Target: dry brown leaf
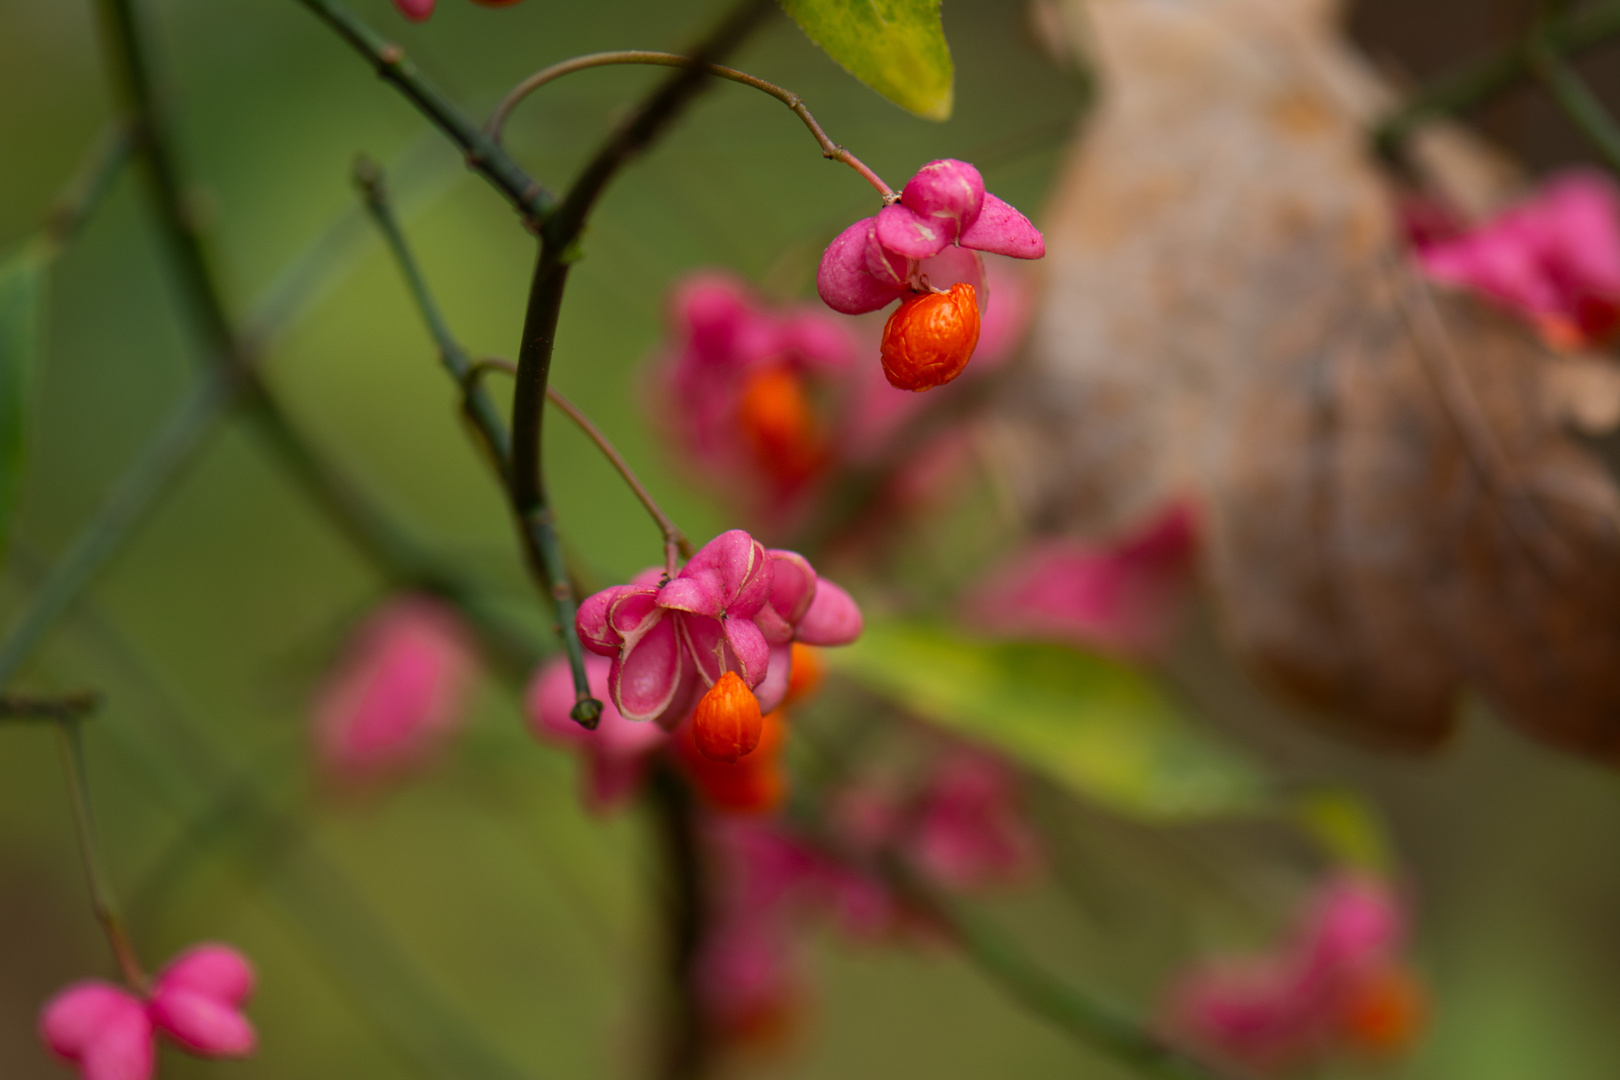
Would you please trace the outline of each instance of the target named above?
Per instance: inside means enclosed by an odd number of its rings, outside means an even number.
[[[1241,656],[1302,700],[1347,721],[1356,733],[1387,744],[1432,747],[1450,731],[1459,690],[1475,686],[1529,732],[1566,748],[1620,762],[1620,495],[1599,464],[1560,431],[1549,359],[1530,335],[1504,315],[1426,285],[1404,254],[1391,190],[1368,153],[1366,127],[1390,96],[1341,38],[1334,5],[1318,0],[1076,0],[1086,17],[1103,96],[1060,183],[1047,220],[1046,289],[1025,377],[1009,397],[997,428],[998,455],[1037,526],[1094,535],[1116,530],[1178,493],[1193,492],[1206,513],[1206,568],[1229,639]]]

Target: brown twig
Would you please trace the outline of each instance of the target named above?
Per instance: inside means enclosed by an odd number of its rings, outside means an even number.
[[[899,197],[878,175],[844,147],[833,142],[798,95],[756,76],[714,63],[701,63],[691,57],[673,53],[638,50],[618,50],[574,57],[542,69],[520,83],[495,107],[485,125],[485,132],[497,145],[501,141],[506,120],[517,105],[536,90],[562,76],[596,67],[622,65],[647,65],[698,68],[710,75],[749,86],[770,95],[789,107],[807,127],[821,148],[823,157],[848,165],[880,192],[886,203],[897,202]]]

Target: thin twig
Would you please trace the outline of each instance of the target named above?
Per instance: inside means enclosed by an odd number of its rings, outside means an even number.
[[[46,213],[45,238],[53,252],[59,252],[73,237],[99,206],[135,149],[135,128],[127,120],[118,120],[108,125],[95,142],[75,175]]]
[[[1536,72],[1534,49],[1540,47],[1569,58],[1620,37],[1620,1],[1606,0],[1547,20],[1533,37],[1515,43],[1444,73],[1409,99],[1405,105],[1374,128],[1375,144],[1386,157],[1398,160],[1403,143],[1420,127],[1439,118],[1455,114],[1501,92]]]
[[[100,695],[93,691],[81,691],[47,697],[43,696],[12,694],[0,694],[0,720],[41,721],[54,722],[80,718],[96,710],[101,702]]]
[[[641,502],[660,530],[665,549],[667,575],[673,578],[678,568],[678,559],[690,559],[693,553],[690,543],[682,532],[665,513],[613,445],[588,417],[553,387],[547,387],[547,398],[579,427],[616,469]]]
[[[536,229],[554,204],[553,196],[499,145],[472,122],[407,59],[401,47],[390,43],[336,0],[299,0],[334,29],[375,66],[379,76],[399,89],[419,110],[465,152],[467,164],[501,191],[520,213],[531,229]]]
[[[93,911],[107,938],[125,983],[133,990],[144,995],[147,988],[147,980],[120,912],[102,862],[94,825],[78,718],[61,718],[57,725],[64,775],[67,783],[79,850],[90,892]]]
[[[1620,130],[1613,117],[1576,72],[1541,40],[1532,46],[1537,74],[1564,113],[1575,125],[1612,171],[1620,174]]]
[[[638,50],[621,50],[584,55],[554,64],[532,75],[516,86],[493,110],[485,126],[485,131],[498,144],[502,138],[504,126],[512,110],[531,93],[550,82],[565,75],[595,67],[619,65],[649,65],[675,67],[700,67],[707,74],[755,88],[783,102],[802,120],[821,148],[823,157],[846,164],[857,172],[881,193],[886,203],[896,202],[899,197],[877,174],[841,145],[834,143],[816,120],[800,97],[779,86],[745,72],[712,63],[698,63],[691,57],[673,53]]]
[[[608,460],[637,497],[659,528],[665,551],[665,572],[668,577],[675,576],[681,559],[691,559],[693,552],[690,542],[665,512],[609,439],[586,414],[552,386],[547,386],[547,399],[572,420]],[[518,368],[512,362],[496,357],[485,357],[473,362],[466,378],[467,385],[476,385],[488,371],[499,371],[515,377]]]

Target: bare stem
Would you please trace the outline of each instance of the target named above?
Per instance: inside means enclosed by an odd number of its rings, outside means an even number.
[[[1539,48],[1564,57],[1572,57],[1620,36],[1620,2],[1607,0],[1550,16],[1530,37],[1443,73],[1410,98],[1405,105],[1378,125],[1374,133],[1376,145],[1388,157],[1398,160],[1402,144],[1421,126],[1444,116],[1456,114],[1512,86],[1537,72],[1536,52]]]
[[[124,166],[129,160],[135,147],[135,129],[128,121],[120,120],[109,125],[98,137],[75,175],[47,212],[45,236],[53,252],[60,251],[74,236],[99,205]]]
[[[665,891],[662,897],[665,931],[667,1003],[658,1074],[660,1080],[693,1080],[704,1075],[710,1054],[710,1040],[695,985],[695,970],[709,920],[696,808],[683,779],[664,763],[650,774],[646,790],[665,861]]]
[[[100,696],[93,691],[80,691],[50,697],[16,694],[0,694],[0,720],[43,721],[53,722],[74,719],[94,711],[100,705]]]
[[[547,387],[547,396],[551,403],[567,415],[597,447],[619,473],[641,502],[660,530],[665,550],[666,574],[673,578],[679,566],[678,559],[690,559],[693,553],[690,542],[658,504],[611,442],[587,416],[553,387]]]
[[[107,938],[125,983],[133,990],[144,995],[147,989],[147,979],[123,920],[102,863],[91,806],[78,716],[59,718],[57,726],[63,769],[68,788],[80,855],[90,892],[93,911]]]
[[[825,158],[848,165],[880,192],[887,204],[900,198],[878,175],[844,147],[833,142],[798,95],[756,76],[714,63],[700,63],[692,57],[673,53],[638,50],[621,50],[584,55],[560,62],[535,73],[516,86],[493,110],[484,128],[490,138],[499,143],[508,117],[518,104],[537,89],[565,75],[596,67],[619,65],[648,65],[678,67],[698,67],[707,74],[755,88],[783,102],[801,119],[816,140]]]
[[[532,229],[538,229],[540,222],[553,206],[553,196],[493,140],[464,115],[447,96],[435,87],[406,57],[400,46],[390,43],[336,0],[299,0],[336,31],[374,65],[380,77],[397,87],[421,112],[465,152],[468,167],[482,175],[508,198]]]

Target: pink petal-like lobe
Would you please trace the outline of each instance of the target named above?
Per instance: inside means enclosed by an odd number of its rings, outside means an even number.
[[[849,644],[858,638],[863,627],[863,618],[858,606],[844,589],[825,578],[819,578],[813,600],[797,628],[797,640],[808,645],[833,646]]]
[[[952,159],[944,159],[931,162],[921,168],[906,185],[902,193],[902,205],[921,216],[939,222],[944,228],[946,241],[954,241],[979,217],[985,196],[983,179],[978,170],[970,164]]]
[[[1024,215],[994,195],[986,192],[979,216],[962,234],[958,241],[961,246],[981,251],[1023,259],[1040,259],[1045,253],[1043,236]]]
[[[874,277],[868,268],[867,247],[876,219],[868,218],[854,223],[835,238],[825,251],[818,268],[817,291],[822,300],[831,308],[845,314],[854,315],[877,310],[896,300],[908,290],[904,282],[884,281]]]
[[[394,0],[396,8],[409,20],[418,22],[424,21],[430,17],[436,5],[436,0]]]
[[[169,963],[155,983],[155,992],[162,992],[168,989],[178,989],[201,993],[233,1005],[242,1003],[252,994],[256,980],[255,972],[250,962],[236,949],[220,943],[203,943],[189,948]]]
[[[250,1054],[256,1046],[256,1034],[253,1027],[232,1004],[204,993],[180,988],[167,988],[156,991],[149,1003],[149,1014],[154,1025],[188,1051],[199,1056],[214,1058],[240,1057]]]
[[[935,255],[945,248],[951,239],[943,222],[934,220],[917,213],[902,204],[894,204],[884,208],[876,217],[875,238],[887,250],[910,259],[920,260]]]

